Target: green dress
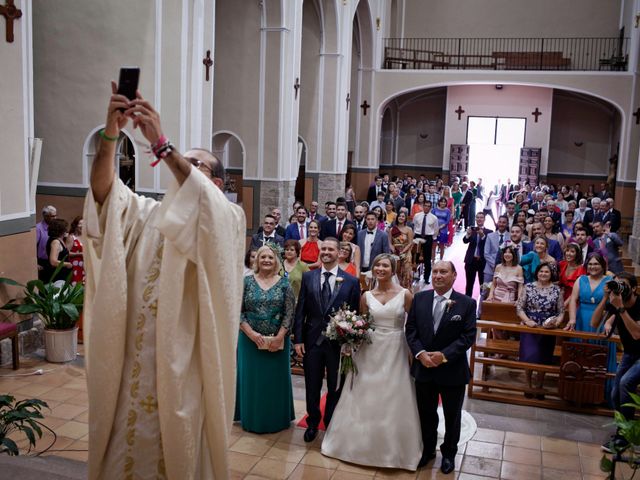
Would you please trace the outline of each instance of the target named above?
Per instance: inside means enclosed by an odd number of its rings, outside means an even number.
[[[283,267],[282,273],[283,277],[288,278],[290,284],[293,289],[296,300],[297,299],[301,288],[302,274],[310,270],[309,269],[308,265],[303,262],[298,260],[294,268],[290,272],[286,272]]]
[[[295,417],[294,411],[290,367],[290,336],[285,335],[284,350],[273,352],[260,349],[240,330],[237,353],[237,382],[235,420],[240,422],[244,430],[257,433],[267,433],[280,431],[289,427],[291,422]],[[246,322],[256,331],[264,335],[276,335],[281,327],[291,328],[295,306],[295,300],[293,290],[286,278],[281,278],[274,286],[267,290],[263,290],[253,275],[245,277],[241,321]]]
[[[455,192],[454,192],[450,195],[452,196],[454,200],[455,212],[455,219],[459,219],[460,217],[461,200],[463,196],[463,194],[459,191]]]

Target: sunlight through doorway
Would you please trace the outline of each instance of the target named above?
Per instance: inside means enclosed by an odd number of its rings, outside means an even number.
[[[499,183],[506,183],[508,178],[513,183],[517,183],[519,170],[520,156],[520,150],[524,145],[526,120],[522,118],[470,117],[468,119],[467,142],[469,149],[469,169],[468,174],[470,179],[475,180],[482,177],[486,192]]]

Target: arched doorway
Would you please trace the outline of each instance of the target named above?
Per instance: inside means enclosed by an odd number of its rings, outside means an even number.
[[[245,163],[245,150],[244,145],[239,136],[232,132],[226,131],[218,131],[212,137],[212,151],[222,162],[226,171],[225,188],[225,192],[230,200],[238,203],[242,203],[242,181]]]
[[[136,167],[138,156],[137,148],[130,134],[126,131],[122,129],[116,143],[115,167],[121,181],[129,188],[133,191],[155,192],[155,188],[145,188],[141,189],[138,180],[138,170]],[[83,146],[84,166],[84,170],[83,175],[85,184],[89,185],[89,174],[90,170],[99,148],[101,140],[99,133],[105,126],[101,125],[93,130],[87,137]]]

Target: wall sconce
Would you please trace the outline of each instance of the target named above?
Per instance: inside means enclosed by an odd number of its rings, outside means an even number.
[[[582,141],[574,141],[574,145],[577,147],[579,147],[583,146],[584,142]]]
[[[503,85],[501,84],[496,84],[495,87],[496,90],[501,90],[503,89]]]
[[[376,27],[378,31],[380,30],[381,22],[381,21],[380,17],[377,17],[376,20]]]
[[[427,139],[429,135],[428,133],[419,133],[419,137],[422,139]]]

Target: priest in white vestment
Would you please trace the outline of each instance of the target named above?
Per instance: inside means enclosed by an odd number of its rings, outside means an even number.
[[[228,201],[221,190],[224,173],[220,160],[205,150],[192,150],[181,156],[161,132],[160,117],[142,97],[132,101],[114,93],[110,100],[106,126],[101,133],[101,145],[91,172],[91,186],[85,202],[85,267],[87,272],[85,306],[86,363],[89,398],[89,479],[228,479],[227,448],[235,401],[235,374],[236,346],[242,295],[242,273],[245,219],[242,209]],[[161,202],[134,194],[114,174],[115,145],[121,129],[130,119],[150,143],[155,156],[166,163],[176,179]]]

